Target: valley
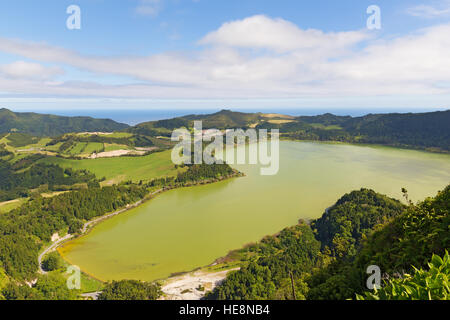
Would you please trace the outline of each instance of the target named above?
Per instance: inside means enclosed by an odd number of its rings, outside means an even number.
[[[228,273],[232,274],[247,264],[249,256],[238,250],[258,243],[268,235],[274,234],[300,221],[315,221],[344,194],[363,188],[372,189],[395,199],[404,199],[402,188],[408,189],[408,201],[416,202],[435,195],[450,182],[450,159],[448,153],[448,131],[437,122],[433,124],[442,135],[437,138],[433,132],[423,133],[418,141],[406,135],[403,139],[399,130],[390,138],[388,129],[382,140],[370,135],[352,135],[348,128],[355,119],[328,115],[313,117],[297,117],[275,114],[247,114],[222,111],[216,114],[188,116],[145,123],[119,131],[98,130],[63,133],[57,136],[37,136],[16,130],[0,135],[0,174],[4,177],[0,192],[0,231],[5,235],[2,246],[14,249],[14,242],[34,245],[24,250],[26,259],[34,262],[30,265],[15,262],[15,255],[3,256],[4,283],[10,283],[13,278],[36,282],[38,253],[50,245],[50,236],[58,233],[66,241],[39,256],[39,264],[50,256],[60,261],[57,269],[48,273],[47,277],[64,277],[63,268],[71,264],[80,266],[83,272],[81,292],[99,291],[113,281],[126,284],[125,278],[163,285],[162,298],[200,298],[212,290]],[[205,128],[278,128],[281,134],[279,174],[272,176],[260,176],[258,165],[203,165],[177,166],[171,162],[171,130],[181,125],[192,131],[193,120],[202,120]],[[372,125],[385,116],[357,120]],[[30,222],[27,226],[13,223],[18,218]],[[149,201],[141,201],[161,190],[165,191]],[[64,202],[68,208],[59,210]],[[96,224],[86,233],[86,227]],[[56,247],[60,256],[54,256]]]

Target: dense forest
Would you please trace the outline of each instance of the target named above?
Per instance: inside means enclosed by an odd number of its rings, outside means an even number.
[[[28,280],[35,276],[37,269],[37,259],[38,253],[43,243],[50,241],[51,236],[56,232],[67,229],[69,233],[75,233],[79,231],[85,221],[114,211],[129,204],[134,203],[143,198],[147,193],[145,186],[129,185],[122,185],[100,188],[92,188],[66,193],[50,198],[39,197],[10,212],[0,215],[0,258],[1,266],[8,275],[16,279]]]
[[[226,165],[190,165],[176,177],[167,177],[137,184],[127,181],[117,185],[101,187],[93,175],[85,171],[64,170],[57,166],[30,165],[37,156],[32,159],[23,158],[12,165],[5,160],[4,164],[2,186],[10,188],[20,185],[25,190],[42,182],[67,183],[73,179],[88,181],[87,188],[64,193],[48,198],[37,195],[20,207],[9,212],[0,215],[0,272],[4,272],[3,278],[15,279],[5,286],[0,296],[9,299],[67,299],[76,297],[61,286],[61,280],[56,274],[49,277],[39,276],[37,285],[30,288],[19,283],[36,278],[38,267],[37,258],[43,244],[48,243],[55,232],[78,233],[85,222],[108,213],[113,212],[143,199],[153,190],[158,187],[174,188],[232,176],[238,173]],[[160,289],[156,284],[128,281],[109,283],[100,299],[120,299],[124,297],[140,299],[156,299],[160,294]],[[57,257],[51,254],[43,260],[43,268],[49,272],[59,268]],[[43,287],[55,285],[55,293],[43,292]],[[20,173],[15,172],[24,168],[27,170]],[[0,289],[2,279],[0,273]],[[29,172],[24,176],[17,176]]]
[[[314,116],[302,116],[296,117],[280,115],[269,115],[261,113],[251,113],[233,112],[226,109],[216,113],[207,115],[190,115],[167,120],[146,122],[129,129],[129,131],[147,135],[163,135],[170,136],[171,131],[177,127],[193,128],[193,122],[197,120],[202,121],[203,129],[215,128],[223,130],[236,128],[279,129],[282,137],[290,139],[306,140],[335,141],[358,143],[378,144],[409,148],[424,149],[431,151],[450,152],[450,110],[444,111],[424,113],[393,114],[370,114],[362,117],[340,116],[329,114]]]
[[[203,180],[212,179],[216,179],[225,178],[233,175],[238,172],[234,170],[227,164],[213,164],[209,165],[205,164],[200,164],[196,165],[188,165],[188,170],[184,172],[179,173],[175,181],[182,184],[190,182],[195,182]]]
[[[0,158],[3,157],[9,156],[14,154],[13,153],[7,150],[5,144],[0,144]]]
[[[375,226],[386,223],[399,214],[405,209],[405,205],[398,201],[376,193],[372,190],[366,189],[363,189],[346,194],[342,197],[318,219],[311,222],[311,228],[315,231],[317,239],[321,242],[322,250],[327,252],[335,257],[342,257],[355,255],[357,250],[360,246],[361,241],[369,235]]]
[[[31,287],[24,285],[20,285],[13,282],[9,282],[2,291],[0,295],[0,301],[1,299],[1,294],[7,300],[76,300],[79,295],[79,290],[69,290],[67,287],[66,280],[62,275],[56,274],[51,274],[47,275],[39,275],[35,286]]]
[[[311,222],[310,226],[302,222],[298,226],[283,230],[279,235],[265,238],[260,243],[241,249],[240,254],[243,258],[241,270],[230,273],[223,284],[207,295],[206,299],[299,299],[322,300],[363,299],[396,299],[427,298],[444,299],[449,296],[448,277],[450,270],[447,250],[450,245],[450,185],[433,198],[429,198],[416,205],[405,206],[395,200],[366,189],[355,191],[345,195],[319,219]],[[382,270],[385,283],[379,292],[371,292],[365,287],[367,276],[366,270],[369,265],[378,265]]]
[[[26,167],[28,163],[35,160],[36,156],[31,157],[22,159],[13,164],[9,162],[0,159],[0,202],[14,199],[22,197],[27,197],[33,194],[31,190],[46,184],[48,190],[53,191],[57,191],[66,190],[68,186],[73,186],[74,184],[95,182],[97,177],[85,170],[73,170],[69,168],[64,169],[56,165],[36,163],[27,168]]]
[[[301,221],[299,225],[282,230],[279,235],[266,237],[258,244],[251,245],[244,249],[245,253],[248,258],[241,270],[231,273],[221,286],[217,287],[207,298],[212,299],[235,300],[276,299],[292,299],[291,276],[294,277],[295,290],[298,298],[304,298],[306,291],[305,275],[321,264],[323,259],[320,250],[320,242],[316,240],[310,227]]]
[[[413,114],[371,114],[361,117],[336,116],[331,114],[309,117],[298,117],[292,122],[281,124],[262,123],[257,128],[278,128],[284,137],[303,140],[337,141],[355,143],[379,144],[400,147],[423,149],[431,151],[437,151],[450,152],[450,110],[447,111]]]
[[[35,136],[57,136],[65,133],[76,132],[108,132],[124,130],[128,128],[128,125],[115,122],[115,121],[107,119],[96,119],[88,117],[69,117],[32,113],[19,113],[13,112],[4,108],[0,110],[0,133],[11,132],[15,132],[26,133]]]
[[[100,295],[98,300],[155,300],[160,297],[162,293],[159,285],[157,284],[134,280],[123,280],[121,281],[113,281],[107,284]]]

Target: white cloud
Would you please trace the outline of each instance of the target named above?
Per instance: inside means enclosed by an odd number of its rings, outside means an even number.
[[[435,6],[431,5],[426,5],[424,4],[412,7],[407,9],[407,13],[412,16],[420,17],[425,18],[434,18],[444,16],[449,16],[450,14],[450,1],[446,0],[447,1],[441,1],[440,4],[436,4]]]
[[[162,6],[161,0],[139,0],[139,4],[136,8],[136,13],[140,14],[141,15],[154,17],[158,15],[160,13]]]
[[[222,25],[219,29],[208,34],[198,42],[201,44],[208,44],[224,46],[247,48],[256,48],[269,49],[278,52],[283,52],[304,49],[324,49],[328,48],[333,49],[346,48],[363,40],[369,37],[366,32],[356,31],[331,33],[325,33],[321,30],[311,29],[303,30],[294,24],[281,18],[273,19],[263,15],[257,15],[245,19],[229,22]]]
[[[46,67],[40,64],[22,61],[18,61],[8,64],[0,65],[0,73],[6,76],[11,78],[34,79],[47,79],[51,78],[55,76],[64,74],[64,72],[61,68],[57,67]]]
[[[228,23],[203,37],[199,42],[203,47],[194,52],[166,53],[148,56],[134,57],[121,56],[117,57],[91,56],[42,43],[36,43],[0,38],[0,51],[41,62],[62,64],[97,74],[126,76],[129,80],[119,85],[105,85],[93,82],[56,82],[0,77],[0,92],[79,96],[153,98],[277,98],[367,96],[372,95],[450,94],[450,87],[440,85],[450,79],[450,37],[450,24],[441,25],[418,31],[412,34],[387,40],[370,38],[365,32],[357,31],[328,33],[318,30],[303,30],[289,21],[261,16],[256,16]]]

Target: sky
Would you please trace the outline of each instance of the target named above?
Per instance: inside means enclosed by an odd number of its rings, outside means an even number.
[[[216,109],[220,107],[255,109],[318,108],[322,109],[351,108],[425,109],[429,110],[448,109],[450,100],[450,0],[370,0],[143,0],[16,0],[0,2],[0,106],[15,110],[118,109]],[[373,20],[374,11],[367,12],[369,5],[379,8],[379,19]],[[368,21],[379,22],[379,28],[368,28]],[[76,5],[80,14],[67,8]]]

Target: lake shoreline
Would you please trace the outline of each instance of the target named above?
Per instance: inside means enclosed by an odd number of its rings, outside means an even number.
[[[267,180],[267,184],[272,186],[268,189],[260,189],[264,192],[270,192],[269,194],[261,193],[255,197],[258,203],[265,203],[265,205],[256,210],[261,218],[267,220],[268,216],[260,216],[267,211],[278,212],[279,209],[284,208],[280,211],[292,212],[296,212],[295,219],[305,219],[305,212],[310,218],[313,211],[317,209],[322,211],[328,207],[340,196],[344,193],[364,187],[370,188],[388,195],[392,197],[399,198],[397,194],[402,186],[416,187],[416,199],[422,199],[422,195],[432,194],[439,185],[441,179],[448,174],[439,175],[437,170],[448,167],[448,156],[440,157],[436,154],[422,150],[407,150],[419,152],[411,152],[404,153],[405,149],[373,144],[365,145],[342,142],[308,141],[310,142],[290,140],[284,142],[288,148],[284,149],[284,158],[286,162],[283,165],[284,173],[276,179],[275,181],[284,182],[274,189],[272,180],[267,178],[263,181],[259,178],[255,180],[255,184],[249,182],[245,183],[246,179],[241,182],[234,184],[232,188],[207,188],[207,190],[215,190],[213,198],[198,197],[204,194],[204,191],[191,193],[189,192],[181,192],[182,197],[180,197],[178,192],[173,196],[169,196],[166,200],[163,205],[150,206],[151,208],[160,210],[167,205],[172,208],[171,201],[183,201],[182,205],[187,204],[188,208],[203,206],[206,216],[203,214],[193,216],[195,223],[191,232],[199,232],[205,237],[204,233],[209,234],[206,229],[201,229],[204,220],[200,221],[199,219],[211,216],[213,220],[211,213],[220,208],[211,206],[211,200],[221,204],[222,194],[222,190],[227,190],[224,195],[231,196],[235,199],[240,199],[248,194],[247,190],[257,190],[261,183]],[[181,272],[172,271],[173,267],[169,268],[170,275],[159,277],[155,277],[152,281],[156,281],[170,278],[191,272],[203,266],[210,266],[212,261],[216,262],[227,255],[227,252],[217,254],[210,260],[198,264],[193,269],[183,262],[178,270],[186,270]],[[432,177],[440,176],[440,178],[435,178],[424,188],[415,184],[410,178],[412,172],[425,176],[429,175]],[[322,175],[331,179],[336,179],[340,181],[348,181],[347,185],[337,188],[331,183],[319,183],[324,180],[317,178]],[[127,275],[122,275],[124,279],[128,277],[139,279],[145,279],[145,274],[131,273]],[[321,199],[325,194],[326,199],[318,203],[315,198],[310,197],[315,195],[314,190],[321,190]],[[96,267],[97,272],[102,273],[101,259],[97,265],[97,260],[93,260],[89,262]],[[241,214],[237,216],[238,219],[245,219],[244,212],[249,213],[244,207],[238,207]],[[175,217],[181,217],[185,224],[179,226],[180,230],[186,229],[188,225],[186,224],[185,215],[175,215]],[[270,207],[270,201],[267,200],[273,197],[274,203],[278,202],[283,207]],[[272,234],[271,230],[262,235],[256,235],[254,242],[268,234]],[[181,245],[187,247],[188,242],[185,233]],[[153,227],[154,231],[152,238],[155,242],[155,236],[161,233]],[[165,230],[166,224],[160,222],[157,227]],[[257,172],[257,169],[250,169],[254,171],[246,172],[254,179],[252,172]],[[114,276],[114,272],[107,271],[105,274],[108,278],[110,275]],[[240,245],[232,245],[229,250],[233,251],[233,248],[241,248]],[[385,178],[380,179],[379,172],[386,173]],[[279,202],[283,200],[293,199],[292,204],[286,202]],[[182,187],[195,186],[192,184],[188,184],[175,189],[183,189]],[[197,185],[209,184],[212,182],[204,182],[194,184]],[[355,176],[355,168],[359,170],[361,174]],[[230,210],[231,217],[237,217],[234,212]],[[254,203],[247,200],[254,200],[245,198],[245,203]],[[295,221],[289,222],[287,215],[288,222],[285,226],[291,225]],[[207,239],[216,239],[216,234],[211,234],[212,238]],[[319,184],[310,186],[309,182],[317,183]],[[265,227],[261,224],[257,224],[266,229],[272,229]],[[209,253],[214,253],[218,250],[214,249]],[[120,274],[117,272],[117,279],[120,279]],[[294,171],[289,168],[300,168]],[[274,229],[278,231],[282,229],[282,227]],[[392,152],[389,150],[396,150],[399,152]],[[168,218],[163,218],[166,223]],[[389,166],[383,165],[389,162]],[[246,233],[252,231],[247,229]],[[428,167],[430,170],[423,170]],[[211,247],[208,243],[206,247]],[[427,154],[431,156],[422,156]],[[433,167],[429,166],[434,163]],[[357,179],[354,177],[362,177]],[[271,197],[267,197],[270,193]],[[192,204],[188,203],[192,200]],[[210,228],[206,224],[206,228]],[[155,259],[159,259],[157,255]],[[330,148],[329,146],[336,145]],[[237,241],[230,241],[234,243]],[[160,273],[164,272],[156,271]]]
[[[395,145],[374,143],[370,143],[364,142],[366,143],[351,142],[331,140],[319,140],[301,139],[297,139],[289,137],[284,137],[280,133],[280,141],[306,142],[318,143],[335,144],[342,144],[355,146],[366,147],[384,147],[402,150],[420,151],[425,153],[445,155],[450,155],[450,151],[445,150],[437,148],[431,148],[422,147],[424,148],[405,145]]]
[[[51,252],[56,251],[63,260],[68,264],[73,265],[70,260],[63,256],[59,250],[61,246],[87,235],[99,224],[104,221],[136,208],[144,204],[153,199],[158,195],[162,194],[168,191],[185,188],[206,185],[228,180],[231,179],[245,176],[245,174],[234,169],[234,173],[225,177],[210,179],[199,181],[186,183],[182,185],[166,187],[149,193],[142,199],[132,204],[111,213],[92,219],[84,224],[80,234],[73,234],[71,235],[67,234],[63,239],[59,239],[51,243],[48,247],[44,248],[38,258],[39,273],[45,272],[42,268],[42,261],[45,255]],[[84,274],[97,281],[104,283],[108,281],[102,280],[85,271],[81,270]],[[164,279],[159,279],[154,281],[166,280]],[[184,273],[188,273],[193,271],[183,272]]]

